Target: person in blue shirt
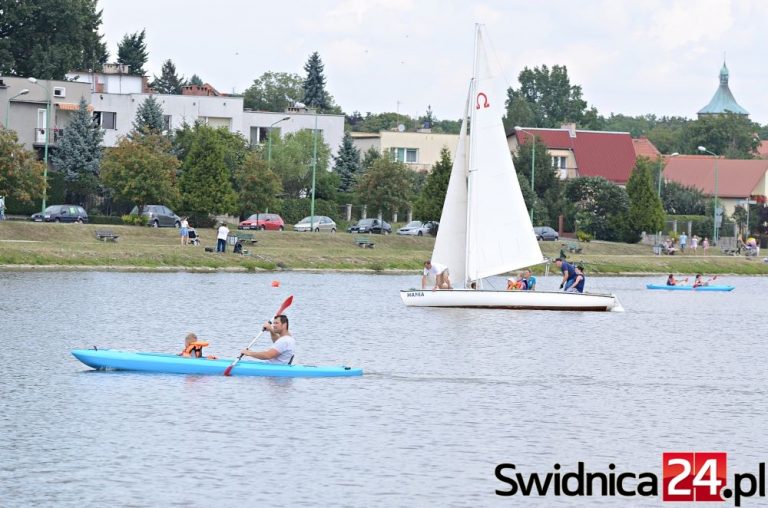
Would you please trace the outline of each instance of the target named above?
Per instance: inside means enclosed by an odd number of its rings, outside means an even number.
[[[572,285],[566,290],[567,292],[582,293],[584,292],[585,280],[584,269],[582,265],[575,266],[576,273],[576,277]]]
[[[574,283],[577,275],[575,267],[561,258],[555,259],[556,265],[563,275],[562,280],[560,285],[560,289],[567,291]]]
[[[533,276],[530,269],[526,269],[524,273],[524,280],[526,281],[527,287],[526,285],[526,290],[533,290],[535,289],[536,281],[537,281],[535,276]]]

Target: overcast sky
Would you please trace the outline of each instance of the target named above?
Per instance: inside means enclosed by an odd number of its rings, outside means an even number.
[[[524,67],[566,65],[572,82],[582,87],[584,99],[606,117],[609,113],[675,115],[692,118],[709,102],[718,86],[718,75],[725,56],[730,73],[730,86],[738,103],[760,124],[768,124],[768,66],[763,58],[768,26],[768,0],[547,0],[543,1],[495,0],[486,1],[420,0],[221,0],[214,2],[167,0],[98,0],[103,13],[102,29],[113,62],[122,35],[146,29],[149,55],[148,73],[159,75],[163,61],[170,58],[184,77],[196,74],[222,92],[241,92],[266,71],[305,74],[303,67],[312,52],[318,51],[325,66],[326,88],[345,112],[395,112],[416,116],[424,113],[430,104],[438,119],[457,119],[461,112],[471,71],[474,23],[484,23],[509,86],[518,87],[517,75]]]

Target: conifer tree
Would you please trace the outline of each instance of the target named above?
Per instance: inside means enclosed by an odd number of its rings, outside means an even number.
[[[88,195],[93,193],[98,189],[100,164],[103,150],[102,144],[103,138],[103,132],[95,122],[92,115],[88,110],[88,104],[85,99],[81,97],[78,109],[74,112],[63,136],[54,150],[51,159],[55,167],[64,174],[68,196],[75,202],[84,203]]]
[[[203,125],[198,125],[195,131],[182,165],[182,174],[180,178],[180,189],[182,197],[182,209],[194,215],[223,214],[237,213],[237,197],[231,182],[231,176],[226,160],[227,152],[226,145],[213,128]]]
[[[182,91],[182,87],[186,85],[186,83],[183,76],[179,76],[175,66],[169,58],[163,64],[160,77],[155,76],[151,86],[157,93],[180,95]]]
[[[187,84],[201,86],[205,83],[202,80],[197,74],[193,74],[190,78]]]
[[[304,96],[303,103],[308,107],[316,108],[321,111],[327,110],[329,106],[328,97],[325,88],[326,81],[324,75],[324,66],[321,60],[318,52],[314,52],[309,58],[303,69],[308,72],[303,85]]]
[[[129,67],[129,74],[143,77],[146,73],[144,66],[147,62],[148,58],[147,46],[145,41],[146,35],[146,31],[144,28],[140,33],[126,34],[118,45],[118,63],[128,65]]]
[[[629,198],[629,209],[627,213],[627,232],[625,241],[634,243],[640,240],[642,230],[650,233],[662,230],[665,215],[662,203],[653,186],[653,179],[650,160],[644,157],[639,157],[626,186],[626,191]]]
[[[441,151],[439,160],[433,165],[432,170],[427,177],[426,183],[415,203],[414,210],[416,217],[423,221],[440,221],[443,206],[453,163],[451,159],[450,151],[444,147]]]
[[[164,129],[163,110],[153,95],[149,95],[137,109],[136,117],[133,123],[134,133],[139,135],[160,134]]]
[[[342,144],[337,156],[334,156],[334,168],[340,179],[339,192],[351,192],[357,176],[361,171],[360,150],[352,144],[352,139],[348,132],[344,135]]]

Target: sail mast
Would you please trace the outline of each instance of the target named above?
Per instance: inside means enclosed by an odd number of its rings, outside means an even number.
[[[469,102],[475,95],[477,90],[478,72],[478,55],[481,24],[475,23],[475,36],[473,50],[473,60],[472,77],[470,83],[468,101],[464,119],[469,118],[469,145],[466,156],[467,158],[467,205],[466,226],[465,249],[465,275],[464,286],[469,288],[472,282],[476,282],[476,289],[480,289],[481,281],[473,281],[469,275],[471,270],[469,265],[471,257],[470,248],[473,215],[472,198],[471,188],[473,179],[472,175],[477,169],[474,162],[475,142],[475,136],[473,136],[474,124],[474,108],[470,108]]]

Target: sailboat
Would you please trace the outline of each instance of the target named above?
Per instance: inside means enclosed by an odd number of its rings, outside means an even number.
[[[465,106],[458,144],[431,261],[448,267],[453,289],[402,290],[401,297],[406,306],[598,311],[623,310],[618,299],[612,294],[575,293],[536,291],[509,291],[483,288],[484,279],[545,262],[533,229],[517,178],[502,122],[505,93],[489,67],[483,32],[479,24],[476,28],[473,74]]]

